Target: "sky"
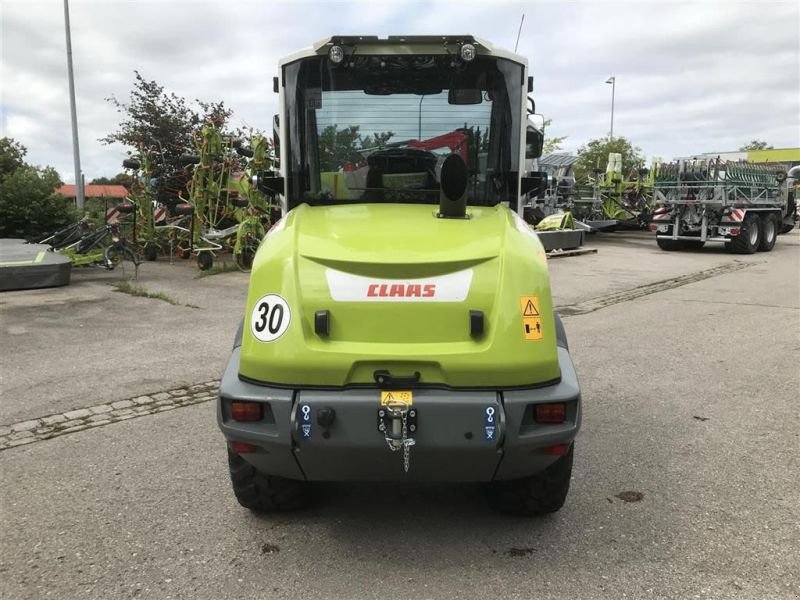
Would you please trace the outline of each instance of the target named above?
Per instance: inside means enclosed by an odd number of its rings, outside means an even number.
[[[223,100],[234,112],[233,124],[270,131],[278,100],[271,88],[279,58],[331,35],[472,34],[509,49],[514,48],[521,17],[525,15],[518,52],[528,58],[538,112],[553,122],[545,134],[565,137],[564,150],[573,151],[591,139],[608,135],[611,115],[611,86],[604,82],[611,76],[616,77],[614,135],[627,137],[649,157],[670,158],[708,152],[735,150],[754,138],[779,147],[800,147],[800,2],[761,0],[753,2],[698,0],[678,3],[670,0],[613,2],[419,0],[390,1],[160,0],[70,0],[70,9],[81,159],[86,180],[119,173],[126,148],[97,141],[116,129],[120,116],[106,98],[128,99],[136,70],[186,99]],[[0,135],[12,137],[27,147],[29,163],[55,166],[65,182],[74,182],[74,177],[62,0],[0,0]]]

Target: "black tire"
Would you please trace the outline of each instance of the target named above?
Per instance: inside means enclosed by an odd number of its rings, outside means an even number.
[[[556,512],[563,506],[568,493],[573,462],[574,443],[567,454],[561,457],[541,473],[525,478],[513,480],[492,482],[488,487],[488,497],[490,505],[496,510],[507,513],[524,516],[532,516]]]
[[[152,244],[147,244],[144,249],[144,258],[148,261],[157,261],[159,254],[159,249],[156,245]]]
[[[266,475],[260,472],[238,455],[228,450],[228,455],[229,471],[234,494],[240,505],[252,511],[259,512],[269,512],[299,510],[309,505],[309,496],[306,482]]]
[[[777,218],[774,213],[764,213],[760,219],[760,238],[758,248],[759,251],[768,252],[774,248],[778,232]]]
[[[757,214],[753,213],[747,213],[743,222],[740,234],[731,239],[731,241],[726,244],[726,248],[730,251],[737,254],[751,254],[755,253],[759,246],[761,237],[761,231],[760,220]]]
[[[562,321],[559,315],[555,313],[554,318],[555,324],[557,345],[569,351],[569,346],[567,337],[565,329]]]
[[[240,253],[234,255],[234,259],[237,266],[241,271],[246,272],[251,270],[256,251],[257,248],[246,243],[242,248]]]
[[[207,251],[203,252],[199,252],[197,258],[197,263],[199,268],[204,271],[210,269],[213,265],[213,257],[211,253]]]
[[[682,250],[686,247],[682,240],[677,240],[661,238],[657,237],[657,243],[659,248],[666,251],[678,251]]]

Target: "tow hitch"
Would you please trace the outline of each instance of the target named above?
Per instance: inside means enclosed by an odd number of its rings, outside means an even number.
[[[393,452],[402,451],[404,472],[408,473],[410,464],[410,451],[416,442],[413,436],[417,430],[417,409],[403,403],[382,406],[377,412],[377,429],[383,434],[389,448]]]

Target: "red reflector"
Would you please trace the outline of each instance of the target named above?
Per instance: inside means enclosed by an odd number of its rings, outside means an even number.
[[[736,236],[740,234],[740,228],[732,228],[730,229],[730,233],[732,236]]]
[[[235,401],[231,403],[231,413],[234,421],[244,422],[248,422],[261,420],[262,416],[262,404],[257,402],[247,402]]]
[[[657,232],[658,228],[658,225],[654,224],[651,224],[649,227],[650,231],[653,232]]]
[[[230,444],[230,448],[233,452],[239,454],[256,452],[257,446],[246,442],[236,441],[232,441]]]
[[[563,423],[566,418],[566,405],[563,403],[553,403],[549,404],[538,404],[534,406],[535,413],[534,418],[537,423],[544,424],[556,424]]]
[[[565,455],[569,452],[570,444],[557,444],[555,445],[549,446],[542,449],[543,453],[547,455],[556,456],[561,456]]]

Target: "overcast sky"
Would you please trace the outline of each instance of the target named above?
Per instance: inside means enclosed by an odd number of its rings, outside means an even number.
[[[800,2],[755,1],[551,2],[350,1],[291,2],[287,1],[71,0],[70,5],[82,164],[86,179],[118,173],[125,148],[100,144],[97,139],[114,130],[119,119],[106,97],[128,98],[135,69],[187,99],[224,100],[234,111],[234,123],[269,130],[278,102],[271,88],[279,57],[333,34],[472,34],[513,50],[521,15],[526,14],[518,52],[527,56],[535,82],[537,109],[553,122],[547,134],[567,137],[565,149],[574,150],[588,139],[608,135],[612,87],[604,83],[613,74],[617,79],[614,133],[630,138],[647,156],[672,157],[704,152],[734,150],[751,139],[760,138],[777,147],[800,147]],[[3,136],[11,136],[27,146],[31,163],[55,165],[65,181],[74,182],[62,0],[0,0],[2,47],[0,82],[0,123]]]

